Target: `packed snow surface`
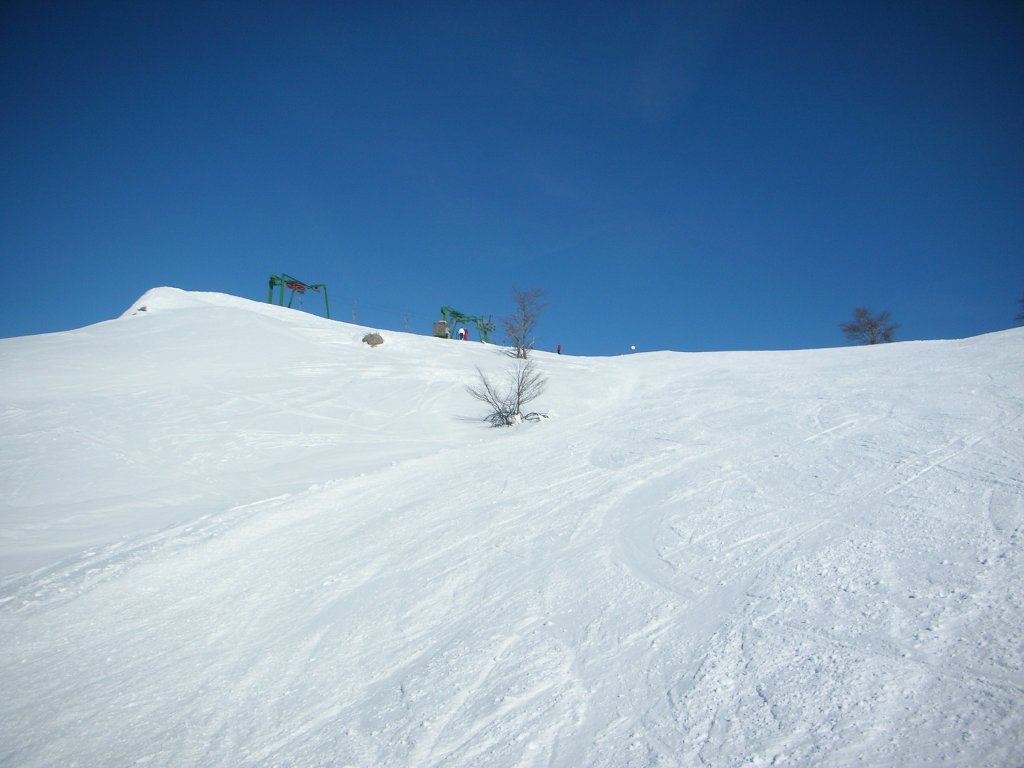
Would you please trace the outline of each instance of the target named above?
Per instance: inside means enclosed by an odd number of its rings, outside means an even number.
[[[1024,328],[971,339],[811,351],[638,355],[600,359],[534,354],[550,386],[536,406],[551,418],[506,429],[489,429],[465,388],[481,370],[499,378],[511,363],[499,347],[389,332],[378,349],[360,342],[367,329],[225,295],[152,290],[116,320],[65,333],[0,341],[0,764],[14,766],[924,766],[1020,766],[1024,758]]]

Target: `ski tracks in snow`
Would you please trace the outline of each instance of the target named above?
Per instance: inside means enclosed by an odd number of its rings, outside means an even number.
[[[824,765],[895,764],[1008,765],[1023,751],[1024,477],[1019,366],[1006,351],[1001,384],[947,347],[754,355],[656,356],[618,360],[552,359],[552,396],[562,416],[514,430],[480,430],[457,418],[463,377],[480,357],[467,346],[434,344],[406,358],[389,351],[431,342],[411,337],[372,352],[358,344],[358,334],[324,325],[308,336],[330,350],[307,350],[285,333],[275,349],[290,366],[266,377],[249,361],[210,392],[203,362],[190,392],[230,435],[208,432],[199,444],[233,452],[237,462],[204,467],[209,447],[189,459],[211,483],[232,466],[269,474],[275,489],[307,488],[120,540],[8,580],[0,588],[3,688],[0,704],[0,763],[35,767],[56,764],[434,766]],[[183,406],[155,392],[145,409],[181,438]],[[912,370],[890,375],[889,360],[905,360]],[[169,456],[188,456],[192,444],[183,438]],[[265,450],[266,463],[248,464],[250,449]],[[252,336],[251,349],[264,355],[267,337]]]
[[[992,737],[979,729],[985,711],[994,710],[1017,723],[1024,671],[1019,648],[994,646],[983,636],[1006,637],[1006,627],[990,623],[1020,612],[989,586],[1021,579],[1019,547],[1002,575],[971,558],[971,549],[991,549],[978,523],[989,520],[1003,542],[992,555],[1007,566],[1007,528],[1019,535],[1024,493],[1020,456],[1003,451],[1003,444],[1019,445],[1020,410],[1003,409],[986,425],[950,438],[895,406],[877,408],[869,401],[863,413],[841,413],[827,403],[807,411],[808,436],[776,446],[759,435],[747,462],[737,463],[736,429],[730,430],[729,463],[716,462],[717,444],[711,435],[688,445],[686,433],[636,436],[647,445],[618,444],[597,466],[611,471],[619,460],[619,486],[610,485],[602,528],[613,533],[609,553],[628,575],[672,606],[667,627],[641,662],[650,689],[664,689],[661,699],[628,696],[640,712],[617,729],[632,734],[631,745],[607,764],[640,765],[666,760],[709,765],[793,761],[802,764],[843,764],[866,754],[882,761],[898,759],[900,733],[909,740],[920,727],[942,735],[930,751],[936,761],[966,760],[978,740]],[[928,554],[952,541],[963,540],[963,562],[930,563]],[[903,600],[870,603],[871,594],[886,595],[897,585],[924,582]],[[959,497],[964,508],[927,509],[918,499]],[[858,733],[859,723],[889,718],[893,728]],[[1016,727],[1007,725],[990,765],[1013,752],[1004,735]],[[874,485],[864,489],[865,458],[876,466]],[[896,570],[880,580],[872,575],[881,563],[897,563]],[[904,429],[909,443],[927,447],[902,458]],[[1015,502],[992,506],[1002,487]],[[822,580],[837,570],[849,574],[835,583]],[[814,596],[823,592],[837,598],[822,606]],[[970,690],[977,704],[964,706],[962,692]],[[877,442],[879,433],[897,438],[887,444]],[[894,422],[900,429],[879,430],[879,424]],[[715,623],[702,625],[700,616],[715,616]],[[808,552],[818,568],[807,568]]]

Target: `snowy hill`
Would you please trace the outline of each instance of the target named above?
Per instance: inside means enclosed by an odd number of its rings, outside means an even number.
[[[537,405],[552,417],[507,431],[488,429],[465,389],[478,367],[498,375],[509,363],[498,348],[384,331],[385,344],[373,350],[360,341],[367,329],[227,296],[158,288],[117,319],[72,332],[0,341],[0,765],[303,766],[1021,765],[1024,755],[1024,329],[964,340],[794,352],[636,355],[614,359],[535,355],[550,387]]]

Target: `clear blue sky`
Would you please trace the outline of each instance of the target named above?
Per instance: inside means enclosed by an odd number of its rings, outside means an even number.
[[[512,286],[547,290],[537,345],[579,354],[617,354],[637,350],[773,349],[843,345],[837,325],[858,305],[893,311],[901,339],[962,337],[1012,327],[1024,292],[1024,5],[1019,2],[513,2],[282,2],[278,3],[14,2],[0,5],[0,255],[4,276],[0,337],[64,330],[115,317],[148,288],[164,285],[265,299],[271,272],[329,285],[333,316],[375,327],[428,333],[441,305],[497,317],[510,313]]]

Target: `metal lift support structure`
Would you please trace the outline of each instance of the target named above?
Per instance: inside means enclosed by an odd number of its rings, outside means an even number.
[[[450,307],[445,306],[441,308],[441,314],[448,330],[449,338],[454,325],[461,324],[474,324],[480,336],[480,340],[485,343],[489,343],[488,333],[495,331],[495,326],[490,317],[484,318],[481,316],[468,316]]]
[[[271,275],[269,281],[269,290],[268,303],[274,304],[274,294],[275,288],[279,288],[278,305],[292,307],[293,300],[296,293],[304,294],[307,290],[323,294],[327,319],[330,319],[328,293],[326,284],[307,284],[285,273],[278,275]],[[290,291],[287,304],[285,304],[285,288]]]

